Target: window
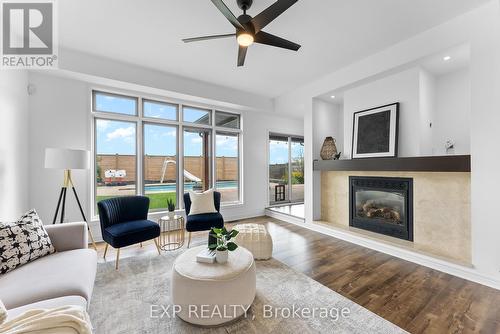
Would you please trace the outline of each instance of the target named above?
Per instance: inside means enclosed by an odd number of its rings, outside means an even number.
[[[304,198],[304,140],[300,137],[294,137],[281,135],[271,134],[269,140],[269,201],[271,205],[285,203],[303,202]]]
[[[279,136],[275,135],[271,135],[269,139],[269,185],[270,189],[269,193],[270,197],[270,203],[275,204],[281,202],[285,202],[289,201],[288,180],[289,180],[288,151],[288,137]]]
[[[218,111],[216,111],[215,114],[215,120],[216,126],[221,127],[225,127],[229,128],[238,129],[240,128],[240,116],[235,114],[226,113]]]
[[[95,159],[96,171],[96,202],[108,198],[122,196],[132,195],[136,194],[136,182],[137,178],[136,167],[136,124],[132,122],[128,122],[103,119],[95,119],[95,149],[96,155]]]
[[[95,111],[111,113],[130,115],[137,115],[137,99],[133,97],[130,97],[114,94],[98,92],[94,92],[93,97],[93,108]]]
[[[216,188],[221,194],[221,202],[239,202],[239,137],[237,133],[217,132],[216,137]]]
[[[184,107],[183,110],[183,121],[186,122],[192,123],[209,125],[211,124],[210,113],[208,110],[201,109],[190,107]]]
[[[210,189],[210,131],[205,129],[184,129],[184,190],[204,191]]]
[[[92,91],[93,100],[92,107],[94,147],[94,186],[95,204],[99,201],[107,198],[130,195],[142,195],[150,197],[150,211],[166,211],[168,198],[174,200],[178,210],[183,208],[182,194],[188,191],[203,191],[213,187],[222,193],[222,203],[233,203],[241,201],[240,154],[239,147],[241,139],[241,115],[183,105],[179,103],[170,103],[144,98],[97,91]],[[96,204],[92,214],[97,215]]]
[[[144,176],[144,194],[150,198],[150,207],[154,210],[163,209],[167,209],[167,200],[171,199],[177,204],[177,128],[173,126],[169,126],[145,123],[143,132],[144,140],[144,160],[143,164]]]
[[[177,105],[160,102],[152,101],[148,100],[144,100],[143,107],[144,117],[158,118],[161,119],[172,120],[174,121],[178,119],[178,109]]]
[[[292,137],[290,141],[291,148],[290,152],[291,156],[290,162],[291,166],[291,192],[290,196],[291,202],[304,202],[304,142],[303,138],[298,138]]]

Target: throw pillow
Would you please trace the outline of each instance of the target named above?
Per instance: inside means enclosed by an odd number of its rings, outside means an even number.
[[[55,252],[55,250],[47,233],[36,211],[33,209],[26,213],[16,222],[0,222],[0,274],[4,274],[24,264]]]
[[[208,213],[216,213],[217,211],[215,208],[214,200],[214,196],[213,189],[210,189],[202,193],[195,193],[190,191],[189,193],[191,202],[191,207],[189,215],[192,215]]]

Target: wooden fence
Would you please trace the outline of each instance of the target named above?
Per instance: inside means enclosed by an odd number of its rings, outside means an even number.
[[[136,179],[136,156],[128,155],[97,155],[97,161],[99,176],[104,180],[104,174],[106,170],[125,170],[127,175],[123,180],[125,182],[134,182]],[[164,156],[145,156],[144,162],[145,182],[160,182],[163,164],[166,159],[175,161],[176,157]],[[217,180],[238,180],[238,159],[234,157],[218,157],[216,160],[216,172]],[[199,178],[203,178],[204,172],[204,157],[197,157],[189,156],[184,158],[184,169]],[[176,165],[169,163],[167,167],[164,179],[165,182],[169,181],[172,182],[176,180]]]

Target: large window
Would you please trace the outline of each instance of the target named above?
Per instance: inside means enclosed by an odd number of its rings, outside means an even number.
[[[144,176],[144,194],[150,198],[150,207],[157,209],[167,209],[167,199],[173,199],[177,204],[177,128],[173,126],[146,123],[143,128],[144,146],[144,160],[143,164]]]
[[[286,203],[303,202],[304,198],[304,138],[274,134],[270,134],[269,141],[269,201],[271,205]]]
[[[210,140],[211,135],[210,130],[198,128],[186,128],[184,131],[184,189],[186,190],[205,191],[211,187],[210,166],[211,147]]]
[[[95,172],[96,184],[96,201],[117,196],[125,196],[135,194],[137,189],[136,184],[137,180],[136,163],[136,123],[132,122],[121,121],[102,119],[95,119],[95,164],[96,168]]]
[[[150,210],[164,211],[167,207],[167,199],[174,200],[178,209],[183,209],[182,193],[189,191],[202,191],[213,187],[222,193],[222,202],[227,204],[241,201],[240,164],[241,119],[239,114],[185,105],[156,98],[152,99],[98,91],[92,91],[92,105],[94,148],[94,175],[95,203],[106,198],[138,194],[150,197]],[[94,205],[94,215],[98,214]]]
[[[239,202],[239,138],[238,134],[227,132],[217,132],[216,137],[216,188],[221,194],[222,202]]]

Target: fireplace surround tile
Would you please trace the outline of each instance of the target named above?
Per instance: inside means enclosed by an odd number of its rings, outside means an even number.
[[[413,247],[428,254],[466,263],[471,263],[470,191],[470,173],[399,172],[389,172],[323,171],[321,178],[321,211],[322,221],[335,226],[349,227],[349,176],[399,177],[406,178],[413,178],[414,223],[414,238]]]

